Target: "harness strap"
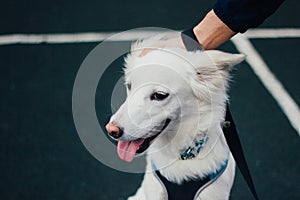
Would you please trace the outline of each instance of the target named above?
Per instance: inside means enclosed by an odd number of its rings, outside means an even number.
[[[226,139],[229,148],[235,160],[237,165],[241,172],[245,180],[255,199],[257,200],[259,199],[249,170],[243,151],[242,147],[234,121],[230,112],[228,103],[227,102],[226,110],[226,114],[225,121],[228,122],[223,128],[224,135]],[[181,37],[183,42],[185,46],[188,51],[192,51],[203,50],[203,49],[199,43],[193,31],[193,29],[187,29],[181,33]]]
[[[210,174],[209,174],[203,178],[199,178],[186,181],[184,181],[180,184],[174,183],[166,179],[157,169],[154,163],[152,161],[152,165],[154,176],[156,177],[163,187],[166,196],[165,198],[169,200],[193,200],[197,199],[197,198],[204,189],[210,185],[221,176],[226,169],[228,165],[228,158],[221,166],[218,170]]]
[[[204,185],[210,181],[210,180],[209,176],[206,177],[202,179],[196,180],[185,181],[181,184],[180,185],[169,181],[163,176],[161,174],[159,171],[156,171],[154,172],[161,181],[166,189],[168,197],[167,199],[170,200],[193,200],[198,190]]]

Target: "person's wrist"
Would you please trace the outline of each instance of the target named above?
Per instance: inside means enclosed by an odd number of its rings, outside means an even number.
[[[195,34],[198,41],[202,46],[205,49],[214,49],[229,39],[236,34],[236,33],[231,30],[227,25],[220,20],[214,12],[215,11],[211,10],[198,25],[193,28],[194,34]]]

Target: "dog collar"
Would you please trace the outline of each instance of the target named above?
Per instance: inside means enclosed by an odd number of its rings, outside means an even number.
[[[192,145],[187,148],[187,149],[182,151],[180,154],[180,159],[183,160],[192,159],[196,157],[200,152],[206,143],[208,139],[208,137],[206,134],[202,139],[195,141],[194,141]],[[230,125],[230,121],[225,121],[221,123],[221,127],[224,128],[228,128]]]
[[[205,134],[204,138],[201,139],[193,142],[191,146],[190,146],[185,150],[183,150],[180,154],[180,159],[183,160],[191,159],[196,157],[200,152],[206,143],[208,139],[208,136],[206,135]]]

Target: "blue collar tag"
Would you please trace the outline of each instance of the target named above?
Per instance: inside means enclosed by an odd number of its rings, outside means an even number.
[[[200,152],[206,143],[208,139],[208,136],[206,135],[205,134],[204,138],[201,139],[193,142],[194,143],[190,146],[180,154],[180,156],[181,160],[185,160],[195,158]]]

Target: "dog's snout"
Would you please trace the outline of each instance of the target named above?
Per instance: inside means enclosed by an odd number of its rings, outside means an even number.
[[[111,122],[110,122],[106,125],[106,129],[108,133],[112,138],[116,139],[120,138],[123,134],[123,130],[116,125],[115,123]]]

